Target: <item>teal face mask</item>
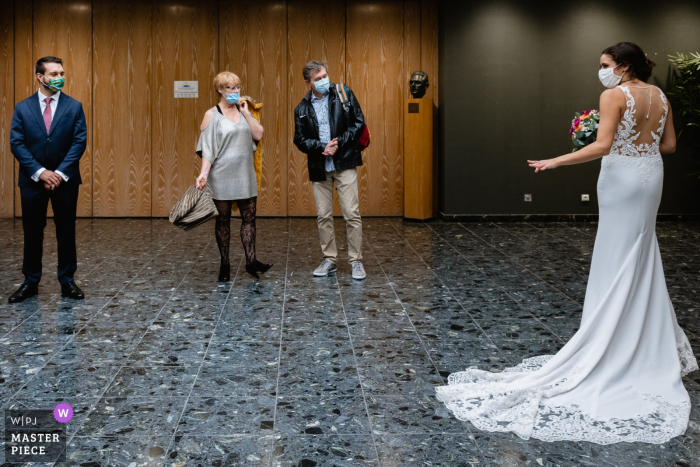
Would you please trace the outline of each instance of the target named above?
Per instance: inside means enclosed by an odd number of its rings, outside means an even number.
[[[63,77],[54,78],[48,79],[46,76],[42,75],[41,76],[48,80],[48,84],[44,83],[49,89],[55,92],[61,91],[61,90],[64,86],[65,82],[65,78]]]
[[[225,98],[228,104],[235,104],[239,101],[240,97],[240,93],[238,92],[236,93],[231,93],[233,94],[225,93]]]
[[[328,91],[330,86],[330,82],[328,77],[322,79],[315,82],[314,85],[316,91],[322,94],[324,94]]]

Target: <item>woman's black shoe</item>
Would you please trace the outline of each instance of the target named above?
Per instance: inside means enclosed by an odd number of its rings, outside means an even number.
[[[273,265],[272,263],[268,264],[264,264],[256,260],[254,262],[245,266],[246,271],[254,277],[259,279],[258,273],[264,273],[268,271]]]
[[[259,276],[253,264],[246,264],[245,267],[246,271],[254,277],[258,279],[259,279]]]
[[[256,271],[257,271],[261,273],[266,273],[273,265],[273,263],[265,264],[257,260],[255,260],[252,264]]]
[[[224,264],[220,265],[220,270],[218,280],[220,282],[229,282],[230,280],[230,264]]]

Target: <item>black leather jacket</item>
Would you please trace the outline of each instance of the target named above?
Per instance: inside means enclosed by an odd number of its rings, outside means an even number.
[[[351,89],[345,86],[348,97],[347,111],[343,108],[335,84],[331,84],[329,90],[329,119],[331,139],[338,138],[338,149],[332,157],[336,170],[346,170],[362,165],[361,151],[358,144],[365,121],[362,111]],[[326,144],[320,142],[317,118],[311,102],[311,90],[295,109],[295,126],[294,143],[299,150],[307,155],[309,176],[312,182],[326,180],[325,161],[326,156],[323,155]]]

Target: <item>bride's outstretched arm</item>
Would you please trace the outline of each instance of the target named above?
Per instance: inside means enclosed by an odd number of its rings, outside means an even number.
[[[625,99],[623,93],[615,89],[606,90],[601,96],[600,101],[600,120],[597,135],[597,140],[579,151],[558,157],[553,159],[536,161],[528,160],[529,166],[535,168],[535,172],[560,167],[558,166],[579,164],[600,158],[608,154],[612,146],[615,134],[623,112],[626,106]]]

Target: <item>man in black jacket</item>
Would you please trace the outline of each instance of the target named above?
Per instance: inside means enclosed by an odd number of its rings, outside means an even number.
[[[361,261],[362,223],[359,211],[359,202],[356,167],[362,165],[361,149],[358,143],[365,123],[362,111],[352,91],[346,87],[348,102],[344,108],[335,85],[328,80],[328,66],[324,62],[311,61],[303,67],[304,80],[310,89],[295,110],[295,128],[294,143],[301,152],[307,154],[309,175],[313,185],[320,237],[324,260],[314,272],[314,276],[326,276],[337,271],[337,252],[333,223],[333,186],[335,182],[347,230],[349,259],[352,266],[352,277],[359,280],[367,277]]]

